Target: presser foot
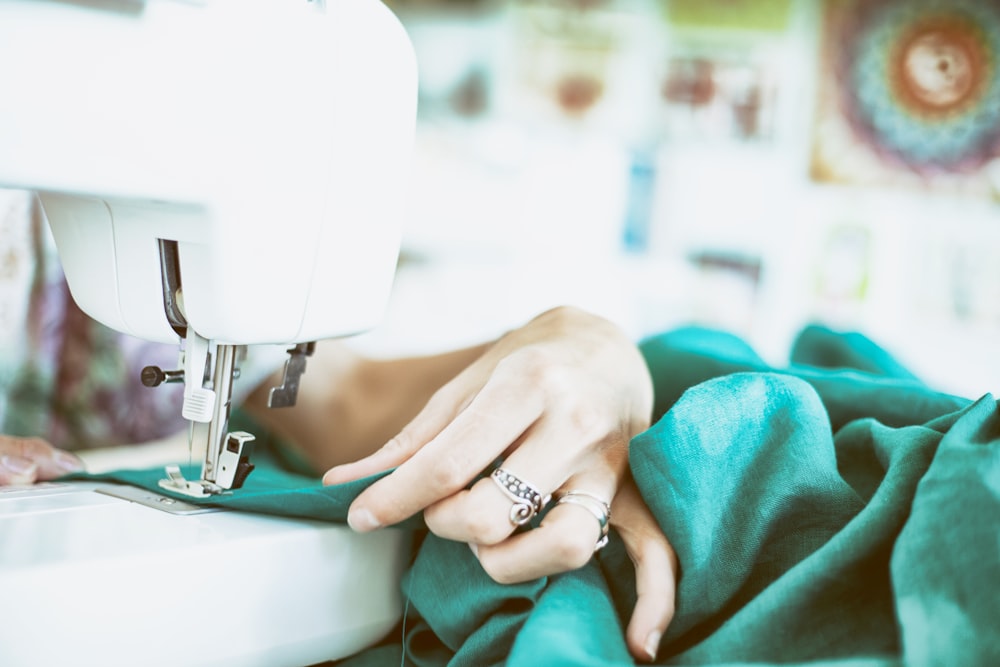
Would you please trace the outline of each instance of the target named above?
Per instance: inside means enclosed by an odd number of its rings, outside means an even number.
[[[243,486],[245,480],[255,467],[250,461],[250,454],[252,447],[253,435],[243,431],[227,433],[226,443],[214,464],[205,466],[201,472],[204,477],[210,476],[205,470],[215,471],[215,481],[204,479],[189,482],[182,474],[178,465],[170,465],[165,468],[167,478],[159,480],[158,484],[161,488],[196,498],[204,498],[226,493]]]
[[[161,488],[195,498],[206,498],[227,493],[226,489],[205,480],[191,481],[187,480],[180,471],[179,466],[171,465],[165,468],[167,478],[159,480],[158,484]]]

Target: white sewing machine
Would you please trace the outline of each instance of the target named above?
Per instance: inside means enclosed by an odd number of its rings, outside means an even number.
[[[85,312],[112,328],[149,340],[183,343],[178,369],[146,368],[144,383],[185,382],[183,415],[193,423],[194,451],[205,451],[200,480],[187,480],[169,469],[161,485],[194,496],[236,492],[251,469],[251,434],[227,432],[231,393],[245,345],[289,345],[284,384],[271,391],[272,406],[291,405],[313,341],[365,331],[382,317],[398,254],[400,210],[415,123],[416,69],[409,41],[393,14],[377,0],[0,0],[0,186],[37,191],[52,230],[72,295]],[[101,664],[170,663],[307,664],[350,653],[383,635],[398,619],[399,536],[390,532],[370,540],[338,527],[221,512],[162,516],[157,509],[108,510],[108,502],[127,503],[78,485],[0,493],[0,664],[45,664],[82,657],[71,639],[103,630]],[[127,610],[104,623],[82,614],[59,616],[74,589],[94,594],[94,610]],[[92,585],[95,576],[128,582],[104,593]],[[325,558],[338,559],[335,577],[317,573]],[[357,600],[359,575],[374,605]],[[149,622],[114,625],[150,613]],[[117,551],[112,536],[130,535]],[[52,641],[38,638],[50,625]]]

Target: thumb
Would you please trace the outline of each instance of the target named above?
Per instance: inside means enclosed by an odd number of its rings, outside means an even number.
[[[633,481],[629,479],[616,495],[613,523],[622,538],[627,552],[635,567],[636,573],[637,600],[626,631],[626,642],[633,657],[642,662],[651,662],[656,659],[660,641],[674,615],[679,566],[675,551],[660,529],[655,519],[643,501]]]

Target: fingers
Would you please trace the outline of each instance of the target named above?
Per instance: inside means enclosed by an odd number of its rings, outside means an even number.
[[[626,641],[630,652],[639,662],[655,661],[661,639],[674,615],[678,566],[677,556],[630,479],[625,480],[616,496],[612,520],[622,537],[626,550],[636,569],[637,600],[626,631]],[[580,568],[592,558],[597,544],[603,533],[600,518],[584,503],[562,502],[553,507],[538,527],[492,544],[470,543],[470,547],[489,576],[499,583],[515,583]],[[574,478],[564,486],[567,490],[586,491],[601,499],[609,496],[591,489],[614,488],[613,482],[602,484],[592,479]]]
[[[635,660],[650,662],[656,659],[660,641],[674,615],[677,582],[679,570],[676,554],[641,498],[631,479],[626,479],[616,497],[612,520],[623,540],[626,550],[636,569],[637,600],[626,631],[626,643]],[[602,533],[600,520],[585,505],[563,502],[553,507],[539,526],[493,545],[469,544],[488,575],[499,583],[515,583],[580,568],[591,559]],[[575,479],[565,485],[567,489],[586,490],[602,488],[592,480]],[[607,497],[598,491],[594,496]]]
[[[349,511],[348,522],[355,530],[366,531],[397,523],[444,498],[460,492],[481,471],[487,467],[537,420],[542,411],[542,404],[530,389],[518,383],[490,380],[465,409],[424,445],[416,439],[405,453],[408,457],[389,475],[370,486],[356,498]],[[432,429],[415,423],[414,432],[429,433]],[[441,421],[436,415],[427,415],[428,423]]]
[[[582,445],[591,443],[591,436],[583,430],[566,428],[564,419],[556,415],[538,421],[524,436],[517,447],[502,464],[502,469],[536,490],[541,497],[551,496],[558,488],[582,488],[606,498],[612,497],[624,470],[627,454],[625,443],[590,458],[596,462],[585,477],[580,476],[571,483],[566,482],[574,470],[580,467]],[[494,545],[509,537],[517,526],[512,522],[511,511],[515,501],[490,477],[479,481],[468,490],[447,497],[424,509],[424,519],[429,529],[440,537],[481,545]]]
[[[372,475],[399,465],[412,456],[418,450],[421,438],[413,433],[414,429],[409,429],[401,432],[375,452],[366,457],[356,461],[336,466],[328,470],[323,476],[322,481],[324,485],[332,485],[344,483]]]
[[[27,438],[0,436],[0,485],[23,485],[56,478],[71,472],[83,470],[83,463],[71,453],[56,449],[40,438]]]
[[[398,434],[378,450],[368,456],[352,462],[333,467],[324,474],[322,482],[326,485],[339,484],[358,479],[395,467],[407,460],[424,444],[439,434],[458,413],[458,406],[455,401],[448,400],[442,391],[434,396],[414,419]]]
[[[622,538],[627,552],[636,569],[637,601],[626,631],[626,641],[630,651],[637,660],[649,662],[655,660],[662,636],[674,615],[679,566],[676,554],[642,499],[630,478],[622,487],[615,499],[615,513],[612,521]]]
[[[550,509],[538,527],[494,544],[473,544],[473,550],[486,572],[498,583],[517,583],[557,573],[570,571],[582,567],[593,557],[598,543],[605,535],[602,521],[588,505],[556,501],[556,505]],[[575,478],[566,484],[567,489],[582,491],[601,499],[610,497],[616,480],[607,475],[603,483],[593,479]]]

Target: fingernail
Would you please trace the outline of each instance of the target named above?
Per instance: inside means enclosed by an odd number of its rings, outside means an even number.
[[[348,517],[348,523],[353,530],[361,532],[365,532],[377,529],[381,526],[374,516],[369,510],[362,508],[350,510]]]
[[[59,451],[54,454],[54,460],[59,467],[69,472],[82,471],[84,468],[83,462],[76,456],[68,453]]]
[[[343,482],[344,474],[339,474],[342,467],[338,465],[326,471],[322,478],[322,483],[327,486],[339,484]]]
[[[4,455],[0,460],[0,464],[9,471],[19,475],[27,474],[33,471],[38,466],[32,461],[22,457],[10,455]]]
[[[662,634],[657,630],[653,630],[648,635],[644,647],[647,654],[651,660],[655,660],[656,658]]]
[[[478,559],[478,545],[474,543],[468,543],[469,548],[475,557]]]

